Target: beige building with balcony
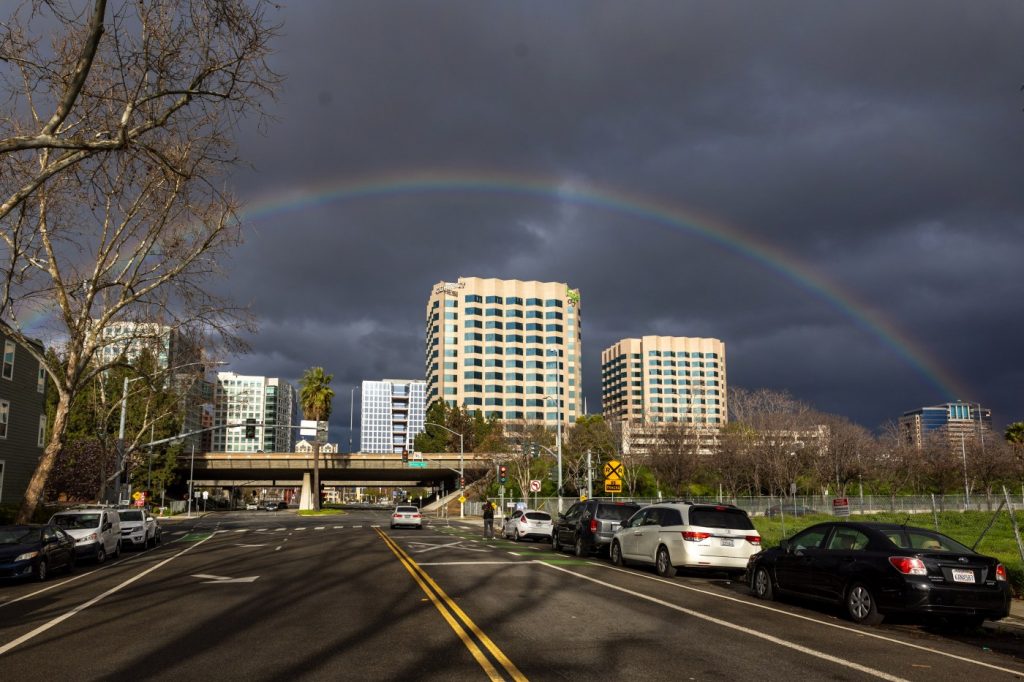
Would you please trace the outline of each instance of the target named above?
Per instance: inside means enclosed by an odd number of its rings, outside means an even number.
[[[437,400],[506,420],[521,420],[556,424],[560,417],[564,423],[573,423],[583,411],[581,356],[581,328],[579,292],[563,283],[464,277],[454,282],[440,282],[434,286],[426,306],[426,395],[428,406]]]
[[[602,409],[606,420],[638,425],[677,422],[714,429],[724,426],[727,421],[727,389],[725,343],[717,339],[683,337],[645,336],[641,338],[623,339],[602,352]]]

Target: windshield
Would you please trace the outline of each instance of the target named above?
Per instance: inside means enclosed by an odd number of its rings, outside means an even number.
[[[119,511],[118,514],[120,521],[144,521],[143,515],[141,511]]]
[[[61,514],[55,515],[51,521],[53,525],[66,529],[88,529],[95,528],[99,525],[100,515],[97,513],[85,513],[83,514]]]
[[[10,545],[23,544],[31,542],[38,537],[38,530],[29,528],[17,527],[0,530],[0,545]]]

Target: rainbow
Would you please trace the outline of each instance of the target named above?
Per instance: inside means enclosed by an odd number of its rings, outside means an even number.
[[[934,359],[927,350],[876,311],[785,252],[708,216],[609,188],[599,188],[588,182],[585,186],[564,179],[490,172],[448,172],[431,170],[337,179],[317,185],[291,189],[273,197],[248,204],[242,213],[243,220],[260,220],[280,214],[332,203],[416,195],[465,193],[519,196],[547,201],[555,200],[597,210],[608,211],[675,231],[697,236],[755,263],[776,274],[837,310],[883,344],[909,365],[947,400],[971,397],[972,392]]]

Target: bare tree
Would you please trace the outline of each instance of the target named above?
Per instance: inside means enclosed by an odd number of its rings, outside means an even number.
[[[865,463],[870,457],[874,442],[872,435],[864,428],[843,417],[835,415],[822,415],[817,419],[823,427],[821,440],[809,453],[808,463],[816,483],[822,490],[834,484],[836,496],[845,497],[850,484],[859,480],[863,475]]]
[[[699,439],[693,428],[682,422],[671,422],[658,425],[657,434],[650,445],[649,466],[656,477],[660,487],[672,494],[685,494],[688,484],[692,482],[698,467]]]
[[[37,0],[25,3],[0,25],[0,245],[0,315],[50,373],[58,398],[50,438],[27,489],[17,520],[28,520],[41,499],[48,476],[63,445],[69,409],[82,385],[117,362],[101,359],[104,346],[126,347],[146,326],[120,325],[125,322],[160,322],[164,329],[187,330],[237,349],[238,333],[252,328],[248,313],[214,294],[208,284],[229,250],[241,240],[236,201],[223,186],[224,175],[234,161],[232,135],[241,116],[261,115],[261,104],[279,79],[265,64],[276,29],[265,16],[269,6],[259,0],[155,0],[148,2],[76,2],[72,0]],[[49,333],[60,343],[59,362],[49,362],[29,345],[20,322],[42,311],[52,311]]]

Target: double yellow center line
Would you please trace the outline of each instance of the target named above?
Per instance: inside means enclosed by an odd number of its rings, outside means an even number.
[[[511,679],[517,682],[524,682],[528,680],[497,646],[477,626],[461,609],[435,582],[393,539],[377,527],[376,531],[410,574],[486,673],[490,680],[503,682],[507,679],[493,662],[498,664]],[[481,649],[481,645],[489,653],[491,658]]]

